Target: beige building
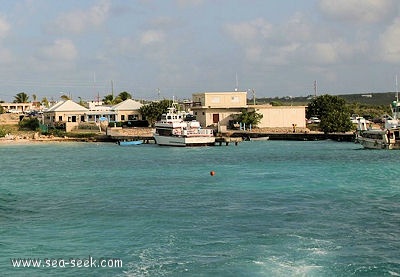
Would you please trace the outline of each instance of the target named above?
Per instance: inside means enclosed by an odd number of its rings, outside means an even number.
[[[32,110],[32,108],[33,104],[30,102],[28,103],[0,103],[0,104],[6,112],[15,113],[21,113],[26,112]]]
[[[76,103],[71,100],[63,101],[57,103],[45,111],[43,113],[43,123],[49,126],[55,127],[57,125],[64,128],[68,131],[72,130],[74,127],[78,126],[80,122],[85,122],[85,113],[89,112],[88,109]]]
[[[130,99],[128,99],[120,103],[111,107],[109,106],[93,106],[90,110],[70,100],[59,102],[43,112],[43,123],[49,126],[59,126],[65,128],[67,132],[71,130],[82,122],[93,122],[97,123],[101,121],[106,121],[110,122],[114,121],[118,122],[121,121],[136,120],[141,118],[139,110],[142,105],[141,103]]]
[[[227,126],[229,121],[233,119],[230,115],[240,113],[243,109],[247,109],[247,92],[242,92],[236,91],[234,92],[210,92],[196,93],[192,95],[192,99],[193,103],[192,109],[193,113],[202,126],[207,127],[212,125],[216,126],[218,123],[223,126]]]
[[[263,117],[258,127],[263,128],[282,128],[280,127],[286,128],[295,126],[301,128],[306,128],[305,106],[283,106],[261,105],[252,105],[247,109],[250,111],[255,111],[263,115]]]
[[[115,105],[111,108],[111,111],[115,112],[116,116],[115,121],[123,121],[134,120],[138,120],[142,119],[140,112],[139,114],[139,109],[144,105],[139,102],[131,99],[127,99],[127,100]]]
[[[233,115],[241,113],[243,109],[250,111],[255,111],[263,115],[263,118],[257,127],[262,128],[292,128],[294,123],[298,128],[306,127],[305,114],[305,106],[283,106],[261,105],[247,105],[247,91],[234,91],[232,92],[210,92],[196,93],[192,95],[192,99],[193,103],[192,110],[197,119],[203,127],[214,126],[218,126],[224,129],[229,125],[229,121],[234,120]]]

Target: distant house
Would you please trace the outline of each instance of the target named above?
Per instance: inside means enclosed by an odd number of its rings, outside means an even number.
[[[65,127],[66,131],[68,131],[77,126],[82,122],[95,122],[97,123],[101,121],[115,122],[140,119],[141,117],[139,110],[142,105],[141,103],[130,99],[128,99],[112,107],[99,105],[101,106],[92,105],[90,109],[88,109],[70,100],[59,102],[43,112],[44,120],[44,124],[54,127],[59,126]]]
[[[227,128],[229,121],[233,120],[235,114],[240,114],[243,109],[250,111],[255,111],[263,115],[261,122],[256,126],[262,128],[270,127],[273,128],[291,128],[295,125],[300,128],[306,127],[305,116],[305,106],[283,106],[261,105],[247,105],[247,91],[234,91],[232,92],[210,92],[196,93],[192,95],[193,104],[192,109],[193,113],[202,126],[218,126],[222,128]]]
[[[85,113],[87,122],[98,122],[102,120],[106,120],[109,122],[115,121],[116,116],[117,118],[117,114],[116,112],[111,110],[112,106],[100,105],[89,105],[89,111]]]
[[[306,126],[305,106],[283,106],[261,105],[252,105],[248,107],[248,111],[255,111],[263,115],[263,117],[257,127],[264,128],[291,128],[295,126],[299,128],[305,128]]]
[[[61,126],[65,126],[66,131],[70,131],[73,127],[78,126],[80,122],[85,122],[86,117],[85,114],[90,110],[76,103],[71,100],[67,100],[63,101],[57,103],[49,108],[43,112],[43,123],[49,126],[54,127],[58,125]]]
[[[122,121],[135,120],[139,120],[141,119],[141,115],[139,111],[139,109],[144,105],[139,102],[131,99],[128,99],[124,101],[111,107],[111,111],[115,112],[116,116],[115,121],[117,122]]]
[[[6,112],[15,113],[21,113],[26,112],[32,110],[33,105],[32,104],[31,102],[27,103],[0,103],[0,104]]]
[[[247,92],[242,92],[237,91],[233,92],[208,92],[198,93],[192,94],[192,99],[193,103],[192,110],[197,119],[203,127],[220,124],[224,126],[228,125],[229,120],[233,120],[232,119],[231,115],[240,113],[243,109],[247,109]]]

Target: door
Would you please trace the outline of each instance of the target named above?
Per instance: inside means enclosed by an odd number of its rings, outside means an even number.
[[[213,123],[218,123],[219,121],[219,114],[213,114]]]

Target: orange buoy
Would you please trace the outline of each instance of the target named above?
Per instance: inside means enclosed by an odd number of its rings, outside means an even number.
[[[215,172],[214,171],[210,171],[210,175],[213,176],[215,175]]]

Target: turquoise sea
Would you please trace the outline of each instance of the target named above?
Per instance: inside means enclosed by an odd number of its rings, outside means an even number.
[[[326,141],[254,141],[227,146],[191,148],[160,147],[153,144],[130,147],[123,147],[110,143],[42,143],[26,145],[0,145],[0,276],[400,276],[400,151],[362,150],[360,144]],[[40,263],[39,267],[26,267],[30,258]],[[123,265],[115,267],[100,267],[100,260],[106,265]]]

